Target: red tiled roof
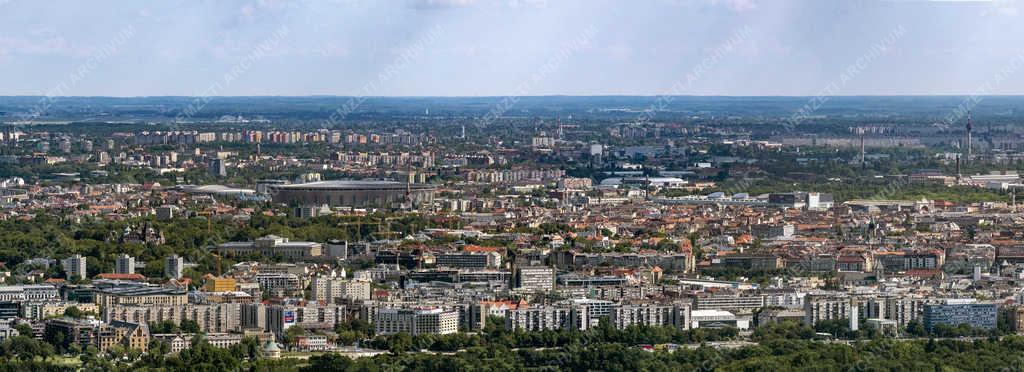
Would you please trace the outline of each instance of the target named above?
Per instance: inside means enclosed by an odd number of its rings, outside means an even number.
[[[467,245],[463,247],[463,252],[499,252],[500,247],[487,247],[476,245]]]
[[[96,276],[97,279],[127,280],[144,280],[147,278],[141,274],[136,273],[130,274],[106,273],[101,273]]]

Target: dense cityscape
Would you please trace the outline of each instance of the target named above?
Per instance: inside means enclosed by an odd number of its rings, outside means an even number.
[[[854,348],[970,341],[1007,347],[1024,328],[1024,258],[1015,190],[1021,186],[1018,140],[1024,137],[1003,124],[976,134],[974,128],[1005,120],[973,112],[956,125],[907,145],[900,133],[929,118],[877,119],[862,127],[825,119],[799,125],[796,136],[734,118],[672,118],[664,121],[626,122],[615,114],[566,113],[564,117],[505,117],[483,126],[466,115],[379,113],[350,124],[324,128],[318,120],[277,124],[277,117],[253,120],[215,115],[181,124],[159,116],[120,122],[24,122],[10,103],[14,120],[4,130],[0,308],[2,334],[15,360],[27,352],[63,357],[63,363],[100,368],[132,368],[189,362],[187,351],[200,344],[229,352],[213,362],[278,369],[337,363],[338,357],[378,364],[442,363],[451,369],[478,358],[510,358],[511,368],[596,368],[573,358],[581,352],[667,355],[662,368],[702,367],[711,352],[723,369],[742,369],[749,348],[800,347],[825,352],[838,345]],[[788,355],[758,362],[799,363]],[[459,98],[431,104],[458,108]],[[137,99],[124,99],[118,107],[135,106]]]

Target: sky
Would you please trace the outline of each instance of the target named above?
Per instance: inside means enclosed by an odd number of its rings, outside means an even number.
[[[187,0],[148,1],[126,0],[57,1],[43,0],[0,0],[0,95],[107,96],[235,96],[254,95],[461,96],[586,95],[905,95],[1024,94],[1024,1],[693,0]]]

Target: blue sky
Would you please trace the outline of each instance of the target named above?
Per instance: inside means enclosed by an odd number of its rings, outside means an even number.
[[[927,94],[1024,94],[1024,24],[1017,1],[661,0],[364,0],[276,1],[266,0],[78,1],[0,0],[0,95],[263,95],[485,96],[520,95],[656,95],[668,92],[691,95],[816,95],[831,85],[831,95]],[[732,48],[722,53],[721,46],[731,41]]]

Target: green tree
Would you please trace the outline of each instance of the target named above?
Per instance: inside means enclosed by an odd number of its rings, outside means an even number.
[[[181,332],[186,333],[203,333],[197,321],[187,319],[183,319],[180,323]]]
[[[21,335],[31,337],[34,333],[34,331],[30,325],[26,323],[20,323],[14,326],[15,330],[18,331],[19,335]]]
[[[284,340],[286,344],[293,344],[297,337],[303,336],[307,334],[306,330],[300,326],[293,325],[285,331]]]
[[[79,319],[83,317],[83,313],[78,307],[72,306],[67,308],[64,312],[64,316],[72,318]]]
[[[387,339],[387,345],[390,352],[398,354],[403,353],[412,349],[413,345],[413,339],[407,332],[401,332],[390,336]]]

